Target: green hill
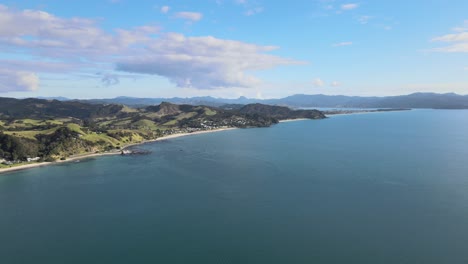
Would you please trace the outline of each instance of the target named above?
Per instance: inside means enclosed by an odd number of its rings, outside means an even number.
[[[175,133],[182,133],[231,127],[245,128],[250,127],[267,127],[284,119],[305,118],[316,119],[325,117],[320,111],[312,110],[292,110],[286,107],[272,106],[257,104],[243,106],[239,109],[224,109],[213,107],[189,105],[180,105],[164,102],[158,105],[141,108],[133,108],[116,104],[91,104],[74,101],[61,101],[53,100],[0,98],[0,159],[17,162],[26,160],[30,158],[39,157],[43,160],[52,160],[84,153],[107,151],[113,149],[120,148],[128,144],[137,143]]]

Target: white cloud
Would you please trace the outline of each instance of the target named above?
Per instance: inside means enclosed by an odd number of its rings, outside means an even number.
[[[317,78],[313,80],[313,83],[314,87],[323,87],[325,85],[324,81],[319,78]]]
[[[456,27],[455,26],[452,30],[456,32],[459,32],[468,31],[468,20],[465,20],[463,24],[463,25]]]
[[[342,4],[341,6],[341,10],[352,10],[358,8],[359,5],[355,3],[350,3],[346,4]]]
[[[338,81],[334,81],[330,84],[332,87],[336,87],[341,86],[341,83],[337,82]]]
[[[160,12],[164,14],[165,14],[169,12],[170,8],[169,6],[163,6],[160,8]]]
[[[368,23],[371,18],[372,20],[372,16],[370,16],[364,15],[366,16],[361,16],[358,18],[358,22],[361,24],[366,24]]]
[[[336,47],[348,46],[353,44],[353,42],[338,42],[340,43],[336,43],[331,46]]]
[[[179,87],[192,87],[202,89],[213,89],[231,87],[253,87],[259,84],[260,80],[253,76],[246,73],[251,71],[268,69],[279,65],[298,64],[299,62],[267,54],[267,52],[277,49],[277,47],[267,46],[260,46],[236,41],[219,39],[212,37],[185,37],[184,35],[172,33],[165,35],[148,46],[148,53],[142,56],[129,56],[117,64],[117,70],[134,73],[153,74],[167,77]]]
[[[264,8],[263,10],[263,7],[254,7],[256,8],[249,9],[243,13],[247,16],[250,16],[263,12]]]
[[[16,47],[30,50],[44,56],[58,58],[58,57],[75,58],[78,60],[83,57],[99,57],[120,52],[134,44],[143,42],[149,40],[149,35],[159,32],[158,27],[148,26],[141,27],[130,30],[116,29],[114,34],[110,34],[99,28],[94,20],[78,18],[63,19],[42,11],[32,10],[16,11],[0,4],[0,44],[9,47]]]
[[[175,14],[175,17],[178,18],[188,20],[194,22],[201,20],[203,16],[203,14],[196,12],[179,12]]]
[[[234,0],[234,3],[243,6],[245,10],[244,13],[244,15],[248,16],[252,16],[263,12],[264,11],[264,7],[260,6],[257,2],[253,1],[243,0]]]
[[[443,36],[437,37],[432,39],[432,41],[437,42],[464,42],[468,41],[468,31],[466,32],[462,32],[454,34],[448,34]]]
[[[84,63],[73,63],[73,64],[61,62],[39,61],[34,61],[7,59],[0,59],[0,65],[8,65],[8,70],[15,71],[40,72],[38,71],[45,72],[51,72],[62,73],[67,72],[78,69],[80,67],[88,67],[92,65]]]
[[[436,37],[431,40],[432,42],[436,42],[449,43],[449,45],[447,46],[432,49],[432,51],[445,52],[468,52],[468,32],[467,21],[465,21],[463,26],[451,29],[457,33],[447,34],[442,36]]]
[[[457,44],[455,44],[448,46],[439,48],[435,48],[431,50],[433,51],[440,52],[459,53],[463,53],[468,52],[468,43],[461,43]]]
[[[171,33],[156,35],[159,31],[158,27],[146,26],[129,29],[117,29],[112,32],[103,31],[94,20],[79,18],[61,18],[45,12],[32,10],[16,11],[0,5],[0,45],[6,52],[13,51],[35,57],[35,61],[14,59],[0,60],[1,65],[8,65],[9,71],[2,70],[0,81],[1,85],[0,91],[18,90],[22,91],[36,89],[38,85],[37,73],[74,73],[100,80],[106,85],[117,84],[122,76],[119,72],[96,76],[95,72],[107,72],[116,69],[124,72],[157,75],[167,78],[180,87],[190,87],[198,89],[209,89],[239,87],[254,87],[262,81],[253,75],[253,71],[269,69],[280,65],[301,64],[301,62],[268,54],[279,47],[258,45],[232,40],[225,40],[209,36],[201,37],[187,37],[181,34]]]
[[[38,89],[39,83],[39,79],[36,73],[31,72],[19,71],[15,71],[0,69],[0,92],[21,91],[33,91]]]

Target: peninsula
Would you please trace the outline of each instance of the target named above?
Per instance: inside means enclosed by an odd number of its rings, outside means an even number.
[[[322,119],[326,117],[320,110],[293,110],[287,107],[258,104],[250,104],[235,108],[225,107],[214,107],[199,105],[181,105],[164,102],[158,105],[154,105],[138,108],[134,108],[118,104],[93,104],[76,101],[66,101],[35,99],[31,98],[26,99],[0,98],[0,172],[19,166],[24,167],[76,159],[92,155],[117,154],[127,146],[165,138],[169,136],[215,131],[232,128],[267,127],[277,123],[282,120],[297,119]]]

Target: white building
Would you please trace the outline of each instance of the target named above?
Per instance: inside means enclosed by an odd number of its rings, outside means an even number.
[[[33,158],[27,158],[27,160],[28,162],[37,161],[41,158],[39,157],[35,157]]]

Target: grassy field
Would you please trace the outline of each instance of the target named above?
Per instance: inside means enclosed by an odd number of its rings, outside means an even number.
[[[216,115],[217,112],[208,108],[205,108],[205,115],[210,116]]]
[[[57,129],[59,127],[55,127],[50,129],[37,131],[38,130],[28,130],[20,131],[22,130],[14,131],[4,131],[3,133],[5,134],[22,137],[32,139],[36,139],[36,135],[41,134],[50,134],[54,133]]]
[[[156,123],[150,120],[144,119],[136,122],[132,123],[132,126],[138,128],[136,129],[154,130],[155,130],[159,127],[155,124]]]
[[[120,144],[121,142],[118,140],[109,136],[106,134],[100,134],[93,132],[92,133],[86,134],[84,134],[81,138],[88,141],[95,143],[98,143],[104,141],[104,142],[113,146],[116,146]]]
[[[16,120],[9,125],[5,127],[6,121],[0,121],[0,125],[4,126],[6,130],[2,131],[4,134],[31,139],[36,140],[36,135],[49,135],[55,132],[60,127],[66,127],[75,132],[81,135],[80,138],[93,143],[109,145],[115,147],[123,145],[127,143],[134,143],[143,141],[144,139],[141,134],[154,131],[160,128],[151,120],[141,120],[131,124],[131,119],[120,120],[113,125],[129,126],[130,124],[136,128],[131,130],[108,130],[114,132],[124,131],[131,132],[131,137],[123,137],[119,140],[101,132],[92,132],[75,123],[65,123],[70,121],[70,119],[46,120],[22,119],[20,120]],[[31,127],[45,125],[49,124],[53,124],[55,127],[43,130],[29,130]],[[106,121],[101,124],[104,127],[113,124],[114,120]]]

